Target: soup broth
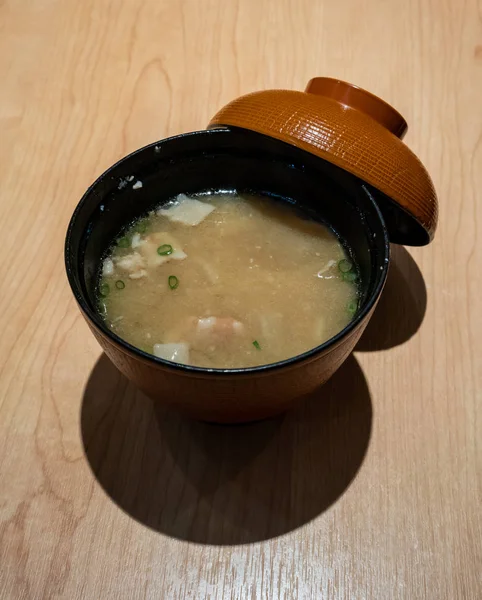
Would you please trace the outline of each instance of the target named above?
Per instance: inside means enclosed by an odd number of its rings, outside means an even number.
[[[108,326],[119,336],[134,346],[167,360],[208,368],[240,368],[272,363],[298,355],[326,341],[345,327],[356,313],[358,300],[356,267],[335,234],[324,225],[305,218],[287,203],[260,196],[216,193],[189,197],[181,195],[133,224],[116,240],[102,264],[99,280],[99,309]]]

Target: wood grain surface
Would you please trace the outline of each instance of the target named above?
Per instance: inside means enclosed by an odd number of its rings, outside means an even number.
[[[476,600],[482,598],[482,327],[481,308],[482,70],[482,5],[480,0],[87,0],[4,0],[0,5],[0,218],[2,240],[0,266],[0,593],[1,599],[227,599]],[[361,85],[392,103],[410,123],[406,141],[430,171],[440,198],[440,225],[433,245],[415,250],[396,249],[387,287],[373,320],[353,356],[321,392],[281,419],[239,428],[216,427],[184,421],[159,409],[130,386],[103,357],[74,304],[63,269],[63,241],[68,219],[85,188],[106,168],[131,150],[174,133],[202,128],[222,105],[242,93],[265,88],[301,89],[316,75],[336,76]]]

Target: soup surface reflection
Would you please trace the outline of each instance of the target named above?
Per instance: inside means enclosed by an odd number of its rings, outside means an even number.
[[[208,368],[240,368],[272,363],[298,355],[326,341],[346,326],[357,311],[358,296],[356,267],[334,233],[324,225],[305,218],[287,204],[266,197],[219,193],[189,197],[181,195],[133,224],[116,240],[102,264],[99,280],[99,309],[108,326],[119,336],[134,346],[167,360]]]

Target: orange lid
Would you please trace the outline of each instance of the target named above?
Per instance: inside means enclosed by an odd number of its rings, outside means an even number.
[[[281,90],[270,90],[252,93],[234,100],[219,111],[210,122],[209,127],[232,126],[248,129],[286,142],[322,158],[358,177],[378,191],[376,198],[387,224],[392,242],[410,245],[425,245],[433,239],[438,219],[438,205],[433,183],[421,162],[401,140],[407,129],[407,123],[395,109],[381,99],[354,85],[330,78],[313,78],[304,92]]]

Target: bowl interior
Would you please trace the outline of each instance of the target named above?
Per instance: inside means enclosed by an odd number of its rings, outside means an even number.
[[[319,158],[272,138],[244,130],[223,128],[191,133],[168,139],[146,147],[124,158],[105,173],[89,188],[74,213],[68,230],[66,244],[66,262],[68,277],[77,300],[88,317],[109,336],[115,337],[104,325],[95,308],[95,291],[99,261],[123,227],[155,206],[182,192],[186,194],[222,190],[247,191],[271,196],[275,201],[291,203],[313,218],[330,226],[354,255],[361,274],[361,297],[359,313],[354,322],[368,311],[381,290],[388,266],[389,245],[385,225],[377,206],[366,187],[355,177]]]

